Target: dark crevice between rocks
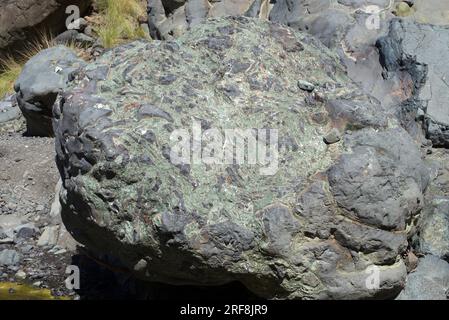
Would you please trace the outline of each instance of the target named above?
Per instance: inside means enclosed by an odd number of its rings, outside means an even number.
[[[80,270],[80,289],[75,290],[82,300],[187,300],[191,301],[240,300],[261,300],[255,295],[240,283],[236,282],[220,286],[177,286],[138,280],[128,273],[116,271],[98,263],[94,260],[86,255],[82,254],[77,254],[72,257],[72,265],[78,266]]]

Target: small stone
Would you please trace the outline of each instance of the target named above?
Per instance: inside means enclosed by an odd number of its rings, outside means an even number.
[[[315,86],[309,82],[303,80],[299,80],[298,83],[298,87],[302,90],[309,92],[311,92],[315,90]]]
[[[50,227],[45,227],[45,228],[37,243],[38,246],[53,246],[57,243],[59,230],[59,226],[48,226]]]
[[[82,18],[78,18],[68,25],[67,28],[69,30],[77,30],[82,31],[86,29],[88,25],[88,23],[86,19]]]
[[[94,36],[93,29],[91,26],[87,26],[84,30],[84,32],[83,30],[84,34],[90,37],[93,37]]]
[[[340,134],[337,129],[333,129],[323,138],[325,139],[323,139],[326,144],[331,145],[329,144],[334,144],[340,141],[341,140],[340,135]]]
[[[36,212],[37,210],[39,212],[44,210],[46,208],[42,205],[38,205],[36,208]]]
[[[25,245],[21,247],[23,253],[27,253],[31,251],[34,247],[31,245]]]
[[[16,233],[16,237],[20,239],[28,239],[34,237],[39,231],[39,230],[33,223],[30,223],[26,224],[16,227],[14,231]]]
[[[145,270],[148,264],[146,260],[142,259],[134,266],[134,270],[138,272],[141,272]]]
[[[37,281],[32,284],[34,287],[41,287],[42,283],[42,281]]]
[[[68,251],[65,249],[61,249],[53,253],[56,255],[58,255],[66,253]]]
[[[19,280],[23,280],[26,279],[27,275],[24,271],[20,270],[15,274],[15,278]]]
[[[406,285],[404,289],[396,299],[399,300],[443,300],[447,299],[447,291],[449,288],[449,264],[445,261],[431,255],[428,255],[423,258],[419,259],[418,266],[415,271],[409,274],[406,281]]]

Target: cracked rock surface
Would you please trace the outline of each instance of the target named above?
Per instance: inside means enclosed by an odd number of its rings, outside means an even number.
[[[57,164],[63,179],[63,188],[60,194],[63,221],[76,240],[95,251],[112,255],[126,268],[142,279],[172,284],[217,285],[239,281],[260,297],[293,299],[395,297],[403,287],[407,271],[402,256],[406,251],[416,218],[423,205],[423,194],[430,177],[415,142],[378,100],[365,94],[346,74],[336,55],[310,36],[272,23],[241,17],[215,19],[192,28],[191,32],[174,41],[135,42],[113,49],[81,70],[54,107]],[[190,131],[196,122],[202,130],[272,128],[278,130],[278,163],[274,174],[261,174],[263,167],[249,164],[174,164],[170,157],[171,135],[178,129]],[[380,269],[380,287],[372,289],[367,286],[368,271],[374,266]],[[329,145],[322,139],[335,129],[341,134],[340,141]],[[192,143],[202,150],[203,144],[193,137]],[[298,83],[312,84],[305,90]],[[258,136],[266,144],[269,139]]]

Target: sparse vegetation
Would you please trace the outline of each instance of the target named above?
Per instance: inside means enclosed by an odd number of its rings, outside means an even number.
[[[0,69],[0,99],[13,90],[13,86],[15,81],[19,75],[22,69],[23,65],[12,58],[9,57],[0,61],[1,66]]]
[[[3,59],[0,59],[0,99],[13,91],[13,87],[16,80],[20,74],[26,62],[41,51],[56,45],[54,38],[49,32],[41,32],[36,40],[28,45],[22,52],[13,57],[9,56]],[[82,57],[83,51],[79,46],[73,43],[66,43],[65,45],[69,47]]]
[[[140,17],[145,16],[145,2],[141,0],[97,0],[96,2],[97,8],[100,14],[99,21],[99,25],[97,31],[100,38],[104,46],[108,48],[112,47],[128,40],[132,40],[146,37],[145,33],[138,23]]]
[[[146,16],[146,5],[144,0],[95,0],[96,7],[99,14],[88,20],[94,23],[97,33],[106,49],[127,41],[147,37],[144,31],[139,24],[139,19]],[[32,57],[44,49],[54,46],[53,36],[47,32],[42,32],[36,41],[30,44],[23,52],[13,57],[11,56],[0,60],[0,98],[13,91],[13,86],[25,63]],[[68,43],[66,45],[72,48],[81,56],[83,55],[83,50],[74,44]]]

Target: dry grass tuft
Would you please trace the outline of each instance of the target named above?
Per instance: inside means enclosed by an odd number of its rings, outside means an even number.
[[[54,40],[54,38],[49,32],[41,31],[36,40],[27,45],[20,53],[13,57],[8,55],[5,59],[0,59],[0,99],[1,99],[8,94],[13,92],[13,87],[16,80],[20,74],[26,62],[41,51],[58,45]],[[83,49],[74,43],[66,43],[65,45],[75,51],[79,56],[83,56]]]
[[[95,2],[100,13],[99,26],[97,32],[102,41],[103,45],[107,48],[113,47],[121,43],[128,41],[146,37],[145,33],[140,26],[138,22],[139,18],[145,16],[146,10],[145,1],[139,0],[98,0]]]

